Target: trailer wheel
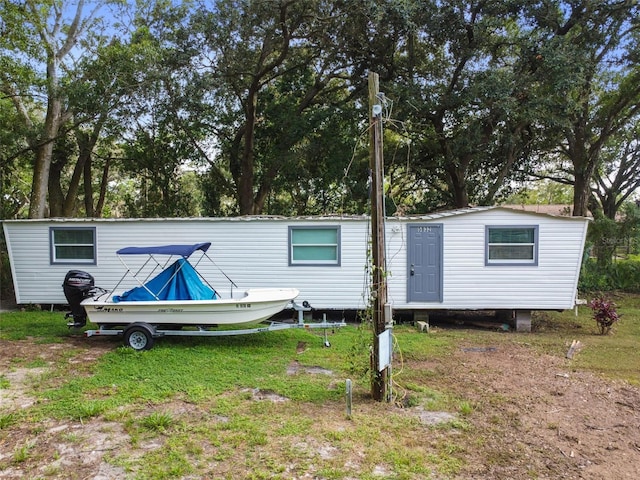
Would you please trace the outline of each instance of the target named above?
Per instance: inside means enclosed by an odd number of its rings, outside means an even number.
[[[153,333],[149,327],[141,325],[133,325],[126,330],[124,334],[124,341],[125,345],[130,347],[135,350],[139,351],[151,349],[154,343]]]

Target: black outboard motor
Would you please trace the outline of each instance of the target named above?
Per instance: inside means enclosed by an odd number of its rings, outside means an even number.
[[[93,276],[86,272],[78,270],[71,270],[66,274],[63,286],[63,290],[72,312],[66,314],[65,318],[73,317],[73,323],[68,323],[69,327],[81,328],[86,325],[86,321],[87,315],[81,303],[84,299],[91,297],[94,289],[94,280]]]

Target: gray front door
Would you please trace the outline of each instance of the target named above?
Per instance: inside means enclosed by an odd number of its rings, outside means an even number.
[[[417,224],[408,226],[408,295],[407,302],[443,302],[442,286],[443,282],[442,275],[443,269],[442,256],[443,245],[442,224]]]

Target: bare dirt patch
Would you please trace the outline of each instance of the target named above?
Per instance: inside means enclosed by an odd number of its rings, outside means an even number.
[[[70,371],[77,371],[78,364],[86,365],[96,361],[102,354],[113,348],[111,344],[96,342],[90,349],[80,337],[70,337],[63,343],[39,344],[32,340],[14,341],[1,341],[0,375],[9,386],[0,390],[0,418],[10,418],[14,415],[18,419],[10,425],[0,430],[0,479],[47,477],[45,478],[88,478],[105,480],[123,477],[123,471],[102,461],[106,453],[124,447],[129,442],[119,423],[105,421],[75,422],[45,421],[37,426],[21,421],[19,415],[39,400],[34,393],[38,388],[40,378],[48,373],[56,363],[66,359],[70,366]],[[16,461],[23,457],[34,458],[31,462]],[[73,351],[74,355],[68,355],[68,351]]]
[[[462,470],[455,478],[485,480],[544,478],[551,479],[640,479],[640,389],[624,383],[604,380],[593,374],[572,369],[571,360],[537,353],[524,344],[502,342],[495,346],[463,345],[447,358],[421,362],[406,362],[404,368],[432,371],[428,388],[452,393],[472,404],[471,412],[463,419],[471,425],[470,432],[454,433],[446,429],[434,430],[420,442],[435,442],[449,435],[452,443],[458,443],[464,460]],[[128,478],[124,469],[109,463],[109,456],[125,448],[134,456],[160,446],[143,442],[133,444],[122,424],[97,418],[83,422],[49,420],[37,426],[27,422],[15,422],[0,430],[0,479],[11,479],[40,477],[110,479]],[[43,345],[30,341],[3,341],[0,359],[0,375],[5,379],[0,406],[0,417],[27,411],[33,400],[34,379],[60,360],[75,364],[88,364],[115,347],[112,342],[91,342],[90,346],[81,339],[69,338],[62,344]],[[374,402],[359,399],[354,407],[360,416],[374,413],[382,407]],[[177,401],[162,406],[176,416],[182,416],[185,408],[198,408]],[[353,465],[355,479],[362,460],[355,450],[345,465]],[[421,418],[425,410],[407,408],[396,410]],[[319,425],[327,421],[322,408],[310,408],[308,412],[317,412]],[[385,465],[376,474],[382,479],[393,475]],[[321,455],[330,456],[335,453],[329,448],[314,447]],[[29,453],[27,462],[14,461],[23,451]],[[311,436],[303,441],[313,446],[317,441]],[[288,368],[296,373],[300,366],[295,363]],[[75,349],[72,356],[63,354],[70,348]],[[341,420],[340,428],[348,428],[348,422]],[[310,474],[297,478],[314,478]]]
[[[89,365],[114,346],[103,342],[96,342],[93,348],[88,348],[85,341],[79,337],[69,337],[64,343],[40,344],[32,340],[16,341],[2,341],[0,351],[0,375],[10,384],[9,388],[0,390],[0,414],[26,408],[32,405],[36,399],[27,393],[37,386],[39,377],[46,374],[53,365],[64,357],[68,351],[72,350],[76,353],[67,359],[70,366]],[[75,368],[69,371],[78,371]]]
[[[494,479],[532,478],[529,472],[547,472],[537,478],[590,479],[640,479],[640,390],[623,383],[607,381],[587,372],[573,371],[569,360],[548,355],[538,355],[526,346],[510,344],[487,348],[468,345],[457,350],[452,357],[431,366],[438,373],[436,382],[447,387],[473,402],[475,408],[469,420],[482,435],[482,443],[467,450],[467,470],[461,478]],[[421,368],[419,364],[410,368]]]

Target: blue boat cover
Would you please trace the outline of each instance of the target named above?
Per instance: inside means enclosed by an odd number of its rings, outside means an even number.
[[[145,284],[146,288],[140,286],[127,291],[120,295],[113,296],[113,302],[128,301],[180,300],[205,300],[216,299],[216,295],[214,291],[202,282],[199,276],[191,264],[183,258],[179,259]],[[155,298],[150,292],[153,292],[156,296]]]
[[[153,254],[166,255],[178,255],[187,258],[197,250],[207,251],[211,244],[210,242],[191,245],[173,245],[144,247],[126,247],[121,249],[116,252],[119,255],[123,255],[144,254],[149,255]]]

